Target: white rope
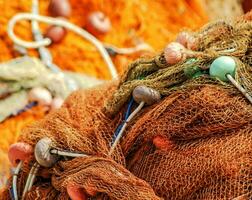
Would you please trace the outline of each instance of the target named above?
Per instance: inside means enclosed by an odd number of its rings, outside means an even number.
[[[130,115],[127,119],[120,131],[117,136],[113,144],[110,149],[109,154],[109,155],[113,155],[111,154],[115,151],[114,150],[119,142],[127,126],[128,122],[130,122],[135,116],[143,107],[145,103],[143,100],[138,106]]]
[[[25,187],[23,191],[22,198],[22,200],[24,200],[26,193],[30,190],[28,189],[32,186],[33,182],[31,185],[31,181],[34,180],[33,177],[35,173],[36,171],[37,173],[37,169],[39,166],[36,161],[32,167],[28,175],[28,177],[26,181]]]
[[[57,65],[53,64],[52,61],[52,57],[49,51],[46,47],[42,46],[44,47],[39,47],[38,50],[41,61],[52,71],[58,73],[56,72],[60,72],[60,70]],[[34,40],[37,41],[39,41],[43,39],[43,35],[41,33],[39,26],[38,21],[34,20],[32,20],[31,25]],[[39,15],[39,1],[37,0],[32,0],[32,13],[38,15]]]
[[[8,24],[8,28],[7,31],[9,36],[13,41],[15,43],[20,46],[27,48],[37,48],[47,46],[51,44],[51,40],[48,38],[43,38],[43,39],[39,41],[35,41],[31,42],[25,41],[17,37],[14,32],[14,28],[17,22],[21,21],[22,20],[33,20],[57,26],[61,26],[74,32],[84,38],[90,42],[97,48],[104,60],[108,67],[110,72],[113,79],[116,79],[118,76],[117,72],[113,63],[109,55],[104,47],[101,42],[92,35],[83,29],[67,21],[62,19],[58,19],[50,17],[43,16],[35,14],[27,13],[19,13],[11,18]]]
[[[239,82],[236,82],[234,78],[229,74],[226,75],[226,76],[233,85],[246,97],[248,101],[252,104],[252,98],[249,94],[242,86],[237,83]]]
[[[51,149],[50,152],[52,154],[58,155],[60,156],[75,157],[73,158],[80,157],[89,157],[88,155],[80,153],[76,153],[72,152],[63,151],[55,149]]]
[[[138,45],[134,47],[124,48],[119,48],[113,45],[104,43],[105,44],[103,44],[105,48],[110,49],[113,51],[117,54],[127,55],[135,53],[141,51],[153,51],[153,48],[147,44],[145,43],[138,44]]]
[[[22,166],[23,162],[21,161],[16,168],[13,175],[12,188],[13,192],[14,200],[18,200],[17,187],[17,180],[19,172]]]
[[[38,5],[38,0],[32,0],[32,13],[38,15],[39,13],[39,9],[38,11],[39,7],[38,9],[39,3]],[[36,35],[38,34],[34,33],[34,32],[39,29],[39,26],[37,21],[36,20],[32,20],[32,27],[33,27],[32,31],[35,37],[35,38],[36,41],[40,39],[41,38],[36,38],[37,37]]]
[[[38,171],[40,166],[38,165],[40,164],[36,164],[35,168],[32,174],[29,185],[28,186],[28,190],[26,191],[30,191],[30,189],[31,189],[33,184]]]

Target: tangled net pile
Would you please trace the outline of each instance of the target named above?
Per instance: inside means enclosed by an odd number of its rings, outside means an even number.
[[[72,15],[69,20],[73,23],[85,29],[87,16],[94,11],[102,11],[109,17],[113,26],[111,32],[103,37],[99,38],[103,42],[115,45],[119,47],[130,47],[135,45],[135,40],[141,38],[156,50],[160,50],[165,46],[167,42],[171,41],[181,29],[183,27],[194,29],[198,28],[207,22],[207,17],[202,5],[202,0],[183,0],[179,1],[173,0],[158,0],[154,1],[144,0],[140,1],[130,0],[112,0],[108,3],[103,0],[70,0],[72,8]],[[49,47],[53,57],[54,62],[63,69],[87,74],[104,79],[109,79],[110,75],[103,61],[94,46],[77,35],[69,31],[62,42]],[[30,12],[32,0],[18,0],[12,1],[0,0],[1,13],[0,22],[1,27],[0,32],[0,44],[1,48],[0,61],[3,62],[18,56],[13,47],[13,44],[6,32],[9,19],[19,12]],[[37,119],[41,119],[45,114],[43,108],[36,107],[16,117],[11,118],[0,124],[1,133],[0,144],[0,156],[1,160],[5,160],[9,145],[15,142],[23,127]],[[29,22],[22,22],[16,27],[15,31],[17,35],[26,40],[32,40],[31,28]],[[140,55],[126,56],[117,55],[113,59],[119,73],[123,72],[129,61],[134,59]],[[49,0],[39,0],[40,10],[40,14],[48,16],[48,8]],[[7,161],[0,163],[0,178],[3,171],[8,171]],[[40,24],[41,30],[45,31],[47,27],[45,24]],[[35,51],[29,51],[30,55],[37,55]],[[155,40],[158,34],[159,40]]]
[[[252,105],[232,85],[210,77],[207,73],[195,78],[195,66],[202,70],[207,72],[210,63],[216,58],[222,55],[234,56],[237,66],[235,79],[248,91],[252,91],[251,73],[252,57],[252,11],[243,18],[233,23],[221,22],[207,25],[194,34],[199,44],[196,52],[190,52],[197,60],[191,65],[187,61],[172,65],[167,65],[162,53],[154,58],[139,60],[130,65],[128,70],[119,83],[114,83],[91,90],[77,92],[71,95],[60,110],[50,114],[43,120],[24,130],[19,140],[34,146],[38,140],[45,136],[53,139],[55,148],[85,153],[91,156],[87,158],[77,158],[70,160],[60,160],[53,168],[40,170],[36,181],[31,191],[27,194],[26,199],[69,199],[66,188],[69,183],[74,184],[96,199],[184,199],[232,199],[238,197],[248,199],[252,196],[251,192],[252,184]],[[146,85],[159,91],[163,96],[162,100],[157,104],[144,108],[128,126],[120,143],[112,155],[108,156],[111,140],[116,128],[121,122],[132,91],[138,85]],[[22,192],[28,171],[34,158],[26,163],[19,177],[18,187]],[[10,199],[7,188],[0,196],[1,200]]]

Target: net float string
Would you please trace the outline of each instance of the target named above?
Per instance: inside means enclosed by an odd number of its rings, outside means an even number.
[[[36,143],[34,154],[35,154],[36,162],[30,171],[26,183],[25,188],[23,192],[23,198],[29,189],[30,190],[32,186],[37,172],[40,166],[46,167],[50,167],[54,165],[58,160],[58,156],[77,157],[82,157],[89,156],[85,154],[64,151],[52,148],[52,140],[49,138],[43,138]],[[115,140],[108,154],[111,155],[116,147],[126,128],[128,123],[138,114],[145,104],[150,105],[159,101],[161,97],[160,93],[153,89],[145,86],[139,86],[134,89],[133,93],[133,97],[130,103],[126,113],[125,118],[127,118],[119,132],[116,136]],[[139,104],[137,108],[129,115],[130,109],[133,103],[133,99]]]
[[[33,151],[31,147],[29,145],[27,146],[26,147],[25,143],[16,143],[11,145],[8,152],[8,156],[12,164],[12,165],[16,166],[17,163],[17,166],[14,171],[12,182],[12,187],[10,187],[10,191],[14,200],[18,200],[17,185],[17,183],[18,175],[23,165],[23,162],[27,160],[29,158]],[[21,150],[21,149],[25,150],[17,157],[13,156],[13,155],[18,153],[16,152]]]
[[[52,57],[49,51],[49,50],[44,47],[39,47],[38,50],[40,57],[43,63],[50,69],[54,72],[58,72],[62,71],[59,69],[59,67],[52,63]],[[43,40],[43,36],[40,31],[38,22],[36,20],[32,20],[32,22],[31,23],[33,36],[35,41],[38,41]],[[38,15],[39,15],[39,1],[37,0],[33,0],[32,3],[32,13]]]
[[[23,191],[22,198],[20,199],[24,200],[25,198],[25,194],[26,196],[27,190],[28,192],[31,186],[32,186],[31,181],[31,180],[35,180],[32,178],[33,176],[38,170],[37,168],[39,168],[39,164],[38,166],[37,162],[35,162],[32,167],[28,175],[28,177]]]
[[[17,187],[17,183],[18,175],[20,171],[20,170],[22,167],[23,162],[21,161],[15,169],[13,176],[12,185],[13,196],[14,200],[18,200]]]
[[[56,65],[52,66],[53,65],[47,65],[49,59],[50,61],[51,59],[51,58],[50,54],[46,48],[44,47],[39,47],[38,49],[40,56],[40,57],[42,60],[43,61],[47,61],[47,62],[43,64],[46,64],[52,71],[57,72],[61,71],[60,70]],[[36,41],[43,39],[43,37],[39,29],[39,27],[37,21],[34,20],[30,23],[32,23],[32,30],[33,36]],[[37,105],[37,103],[36,102],[32,102],[28,104],[27,104],[24,108],[17,111],[17,113],[13,114],[14,116],[26,111]],[[38,0],[33,0],[32,3],[32,13],[35,14],[39,14],[38,11],[39,4]],[[22,48],[26,49],[23,47],[22,47]]]
[[[36,41],[42,39],[40,38],[44,38],[43,37],[40,32],[39,29],[37,21],[32,20],[32,31],[34,38]],[[29,103],[23,108],[19,110],[15,113],[14,113],[10,116],[15,116],[28,110],[37,105],[37,103],[36,102],[33,102]],[[32,3],[32,13],[34,14],[38,14],[38,0],[33,0]],[[18,45],[14,44],[15,45],[14,48],[17,48],[17,52],[18,50],[20,54],[20,48],[25,51],[22,54],[26,56],[27,56],[27,53],[26,48],[22,47]],[[41,54],[41,53],[40,49],[42,48],[46,49],[44,47],[40,47],[39,50],[40,56]],[[14,194],[14,198],[15,200],[15,196]],[[58,70],[59,72],[59,69],[55,69]]]
[[[160,99],[160,94],[155,92],[156,91],[152,89],[144,86],[139,86],[134,89],[133,93],[133,97],[135,101],[139,103],[139,105],[135,111],[127,118],[126,122],[120,131],[117,137],[115,142],[112,147],[110,151],[110,155],[112,153],[115,147],[118,143],[126,127],[128,122],[141,110],[145,103],[149,104],[150,105],[154,103],[158,100]],[[222,65],[217,65],[216,62],[213,62],[211,67],[210,70],[210,74],[217,77],[221,79],[223,78],[221,73],[220,73],[216,75],[214,71],[214,66],[216,69],[216,65],[217,67],[218,71],[223,70],[218,68],[219,66],[223,66],[223,62]],[[35,176],[36,169],[34,169],[30,171],[32,175],[28,178],[28,190],[30,189],[33,183]],[[230,69],[228,72],[224,71],[226,76],[229,74],[233,73],[232,62],[227,64],[224,69]],[[56,151],[49,151],[51,145],[47,145],[49,146],[45,152],[49,152],[48,156],[54,152],[57,153],[57,149]],[[39,162],[38,156],[36,156],[36,149],[35,152],[35,156],[38,162]],[[48,164],[41,164],[40,162],[41,165],[45,166]],[[66,153],[63,152],[63,155],[66,156]],[[227,58],[223,58],[226,59],[227,62]],[[47,157],[46,155],[45,158]]]
[[[37,173],[40,166],[45,167],[50,167],[54,165],[57,161],[59,156],[76,157],[84,157],[89,155],[78,153],[76,153],[65,151],[60,150],[52,148],[52,140],[48,138],[42,138],[42,139],[38,141],[35,147],[34,153],[36,161],[29,173],[28,177],[26,181],[25,187],[23,191],[22,200],[24,199],[27,192],[31,189],[35,179]],[[15,186],[12,187],[14,188],[18,188],[16,187],[16,183],[15,181]],[[19,199],[14,199],[17,200]]]
[[[121,129],[115,139],[114,143],[113,143],[109,152],[109,155],[111,155],[114,151],[115,148],[119,142],[119,141],[122,136],[122,135],[126,128],[128,123],[132,120],[135,115],[142,109],[145,103],[146,102],[141,102],[138,106],[129,116],[124,123]]]
[[[97,48],[104,60],[107,65],[113,79],[119,78],[115,67],[108,53],[104,47],[101,42],[92,35],[83,29],[65,20],[61,19],[56,19],[52,17],[48,17],[35,14],[25,13],[19,13],[11,18],[8,24],[8,28],[7,31],[9,36],[13,41],[15,43],[20,46],[27,48],[37,48],[47,46],[51,44],[51,40],[49,38],[45,38],[39,41],[30,42],[22,40],[15,35],[14,30],[16,23],[22,20],[34,20],[52,25],[61,26],[74,32],[82,37],[91,43]]]
[[[230,81],[248,100],[252,105],[252,98],[249,94],[234,78],[237,65],[233,57],[229,56],[220,56],[213,61],[210,67],[210,76],[215,77],[221,80],[222,81]],[[164,55],[167,63],[170,64],[175,64],[184,59],[184,60],[188,58],[193,57],[198,54],[200,55],[200,53],[190,52],[186,52],[190,54],[186,55],[183,55],[183,53],[186,53],[185,47],[179,43],[173,42],[169,44],[166,46]],[[236,50],[233,47],[232,49],[224,50],[221,52],[226,53],[230,53]],[[182,33],[183,35],[183,32],[179,34],[179,37]]]
[[[153,48],[147,44],[146,43],[142,43],[140,44],[139,44],[134,47],[124,48],[120,48],[110,44],[103,44],[105,48],[111,56],[118,55],[116,54],[123,55],[129,55],[137,52],[144,51],[153,51]]]
[[[116,136],[115,140],[110,149],[109,154],[110,155],[112,155],[124,132],[128,124],[139,112],[144,106],[145,104],[150,105],[154,104],[155,103],[161,99],[161,96],[159,92],[151,88],[150,88],[143,85],[141,86],[137,86],[133,91],[132,95],[134,100],[138,103],[139,103],[138,107],[128,116],[122,127],[119,132]]]
[[[50,149],[50,146],[49,146],[45,148],[48,148],[47,153],[48,151],[48,156],[45,155],[42,159],[44,162],[49,162],[53,159],[50,159],[50,158],[50,154],[54,156],[64,156],[76,158],[77,157],[85,157],[88,155],[84,154],[71,152],[63,151],[56,149]],[[36,153],[35,154],[35,156],[37,160],[37,161],[34,165],[33,170],[32,168],[29,174],[28,178],[26,182],[27,188],[27,190],[24,190],[23,194],[25,195],[27,191],[28,192],[31,189],[34,182],[35,178],[40,166],[42,166],[46,167],[47,164],[39,162],[39,160],[38,155],[36,156]],[[52,163],[52,166],[57,161],[57,157],[56,159],[52,158],[54,159]],[[43,139],[39,141],[41,141],[48,138],[43,138]],[[45,161],[47,159],[49,159],[50,160]],[[35,152],[37,151],[36,150],[35,148]]]
[[[221,80],[222,81],[230,81],[243,95],[252,105],[252,98],[249,94],[233,77],[235,77],[235,76],[237,65],[234,58],[230,56],[220,56],[213,61],[210,67],[209,72],[210,76],[215,77]]]
[[[233,58],[229,56],[222,56],[214,60],[210,67],[210,74],[212,77],[216,77],[221,80],[224,81],[231,81],[231,83],[235,85],[237,89],[243,93],[249,100],[251,102],[251,98],[242,86],[241,86],[235,81],[233,77],[235,73],[236,65],[236,64]],[[138,86],[133,90],[133,94],[132,94],[134,99],[139,105],[135,110],[134,112],[130,114],[122,128],[118,134],[115,141],[112,146],[110,150],[109,154],[110,156],[113,152],[126,128],[128,122],[130,122],[133,118],[143,107],[145,103],[149,105],[150,105],[158,101],[161,97],[159,93],[151,88],[149,88],[145,86]],[[48,156],[53,153],[57,154],[61,153],[63,156],[67,156],[68,152],[60,151],[51,149],[50,151],[51,141],[46,148],[48,150],[43,150],[43,152],[49,152]],[[38,162],[43,166],[47,166],[48,164],[43,163],[46,157],[42,158],[42,163],[38,155],[36,157],[36,149],[35,151],[35,155],[37,162]],[[33,183],[34,175],[33,174],[30,178],[30,183],[29,181],[28,185],[32,185]],[[82,154],[69,153],[73,158],[77,155],[82,157]],[[36,147],[42,140],[37,143],[35,149],[40,147]],[[56,162],[57,160],[56,159],[52,162]],[[44,145],[43,148],[45,148]]]
[[[131,111],[131,109],[134,103],[134,99],[135,98],[131,97],[130,101],[127,107],[126,113],[125,113],[123,122],[118,126],[112,138],[111,145],[113,144],[120,131],[122,128],[122,127],[129,116]]]
[[[52,60],[52,56],[49,50],[46,48],[42,46],[37,49],[39,53],[39,55],[42,61],[52,72],[57,73],[62,73],[60,68],[55,64],[54,64]],[[40,41],[44,39],[39,28],[39,25],[37,21],[33,19],[31,24],[32,26],[32,31],[35,41]],[[74,80],[73,80],[69,77],[64,75],[64,78],[67,85],[70,90],[73,91],[77,90],[78,88]],[[38,15],[39,15],[39,1],[37,0],[33,0],[32,3],[32,13]]]
[[[31,188],[34,182],[39,166],[50,167],[56,163],[58,159],[57,156],[78,157],[84,157],[89,155],[79,153],[69,152],[56,149],[52,149],[52,140],[48,138],[43,138],[36,143],[34,154],[35,154],[36,162],[33,166],[29,173],[25,186],[25,188],[23,192],[22,199],[24,198],[26,194]],[[125,116],[126,120],[123,125],[119,132],[116,136],[115,140],[110,150],[109,155],[112,154],[126,128],[128,122],[130,122],[135,116],[143,107],[145,103],[149,105],[153,104],[161,98],[159,93],[152,89],[145,86],[137,86],[133,92],[133,96],[128,107],[127,112]],[[130,115],[129,113],[133,103],[133,99],[140,104],[138,106]],[[16,188],[16,185],[12,188]]]
[[[231,83],[241,92],[248,101],[252,104],[252,98],[246,90],[229,74],[226,74],[226,76]]]
[[[29,192],[34,182],[35,178],[40,166],[36,163],[36,165],[33,172],[32,171],[31,181],[30,179],[30,184],[28,186],[28,190]]]
[[[74,157],[72,158],[81,157],[85,157],[89,156],[85,154],[72,152],[64,151],[56,149],[51,149],[50,152],[51,154],[61,156]]]
[[[133,115],[132,119],[135,115],[134,113],[137,113],[142,108],[146,100],[146,103],[151,104],[151,103],[146,94],[143,94],[144,90],[146,90],[147,87],[143,86],[139,86],[138,90],[136,87],[133,93],[133,97],[136,102],[140,102],[140,104],[138,107],[131,115]],[[52,149],[49,151],[50,147],[50,145],[45,152],[49,152],[50,154],[58,154],[63,153],[60,155],[67,156],[68,152],[62,151],[56,149]],[[33,183],[34,177],[35,179],[36,169],[33,169],[31,173],[32,174],[30,177],[30,181],[28,184],[28,192],[31,187]],[[227,73],[225,71],[225,73],[227,77],[229,79],[228,77],[231,76],[231,80],[233,79],[231,73],[232,75],[232,71],[231,71]],[[152,92],[155,92],[150,88],[148,88],[149,90],[150,95],[153,95]],[[214,75],[214,73],[211,69],[210,73],[213,77]],[[74,157],[75,156],[74,154],[76,153],[70,153],[70,155]],[[75,155],[82,156],[81,154],[77,154]],[[128,121],[130,121],[130,117],[129,116]],[[222,78],[220,75],[218,78]],[[119,139],[116,139],[119,141],[120,137]],[[153,102],[152,99],[151,101]]]

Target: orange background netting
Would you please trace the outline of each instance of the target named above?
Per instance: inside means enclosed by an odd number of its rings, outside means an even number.
[[[70,20],[74,23],[81,26],[85,26],[85,17],[92,11],[100,10],[107,14],[111,20],[113,26],[111,32],[107,35],[101,38],[102,41],[123,47],[134,45],[134,40],[141,38],[152,46],[156,50],[160,50],[170,41],[175,38],[176,33],[181,30],[182,26],[194,29],[199,27],[207,21],[206,13],[202,8],[200,0],[184,0],[180,1],[174,0],[162,0],[152,1],[144,0],[140,1],[128,0],[110,0],[109,2],[100,0],[70,0],[73,11]],[[69,31],[66,37],[60,44],[51,45],[50,49],[53,55],[55,63],[63,69],[86,73],[101,78],[110,79],[109,73],[104,63],[94,47],[81,38],[70,32]],[[0,124],[1,135],[0,144],[0,152],[1,164],[6,163],[6,152],[10,144],[15,142],[22,128],[36,119],[44,117],[44,111],[38,107],[33,109],[16,117],[7,120]],[[0,32],[0,44],[1,48],[0,61],[5,61],[14,57],[18,56],[12,48],[12,43],[6,33],[6,26],[9,19],[18,12],[26,12],[31,10],[31,1],[23,0],[14,0],[12,1],[0,0],[0,6],[1,10],[0,23],[1,27]],[[31,34],[30,27],[28,22],[22,22],[16,29],[17,34],[24,39],[32,39]],[[116,56],[114,61],[119,72],[122,72],[129,61],[135,57]],[[40,0],[40,10],[42,15],[48,15],[47,9],[49,1],[45,0]],[[3,165],[4,171],[8,170],[8,166]],[[42,24],[43,31],[47,27]],[[32,50],[31,55],[36,55]]]

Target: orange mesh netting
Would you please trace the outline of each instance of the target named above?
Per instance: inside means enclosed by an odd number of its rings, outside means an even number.
[[[71,0],[72,12],[70,21],[82,27],[86,25],[86,17],[90,12],[100,10],[109,16],[113,26],[111,31],[106,35],[100,38],[102,41],[116,45],[120,47],[126,47],[135,45],[135,42],[142,39],[149,44],[156,50],[162,49],[167,43],[173,39],[178,31],[183,27],[194,29],[199,27],[207,21],[206,15],[200,0],[181,1],[171,0],[167,1],[161,0],[156,1],[112,0],[108,2],[101,0]],[[93,46],[72,32],[68,32],[64,40],[59,44],[55,44],[50,47],[55,63],[63,69],[86,73],[100,78],[109,79],[110,77],[108,70],[94,46]],[[13,44],[7,36],[6,30],[8,21],[12,16],[19,12],[30,12],[32,1],[22,0],[8,1],[4,0],[0,0],[1,15],[0,20],[1,27],[0,32],[0,44],[1,48],[0,61],[6,61],[14,57],[18,56],[13,49]],[[0,125],[1,133],[0,146],[5,153],[10,144],[15,142],[21,128],[32,121],[40,118],[46,114],[37,108],[33,108],[32,113],[38,112],[38,114],[25,113],[17,117],[9,119]],[[21,22],[15,29],[16,33],[22,38],[31,40],[31,28],[28,22]],[[120,55],[112,58],[120,74],[124,69],[128,62],[139,55],[135,55],[128,57]],[[49,0],[40,0],[40,14],[49,16],[48,9]],[[41,29],[45,31],[46,25],[41,25]],[[36,55],[35,51],[30,51],[31,55]],[[156,39],[157,35],[159,39]]]
[[[205,74],[198,77],[185,77],[185,67],[193,67],[185,61],[169,66],[163,62],[163,53],[151,59],[142,59],[132,63],[120,83],[111,83],[92,90],[80,91],[72,94],[61,109],[49,114],[46,118],[25,129],[18,140],[34,146],[38,140],[44,137],[52,138],[54,148],[88,154],[88,158],[60,159],[51,169],[41,168],[31,191],[27,193],[26,199],[69,199],[66,187],[70,184],[78,187],[94,199],[137,199],[197,199],[250,199],[252,184],[252,136],[251,132],[252,106],[231,84],[222,82]],[[244,86],[248,91],[252,91],[251,72],[251,53],[252,35],[251,22],[245,19],[251,19],[251,12],[244,19],[230,24],[223,22],[210,24],[195,33],[199,40],[209,39],[198,44],[197,63],[201,69],[208,70],[209,64],[217,57],[221,55],[230,55],[235,58],[237,65],[236,80]],[[132,86],[145,85],[157,89],[163,96],[161,101],[151,106],[145,106],[129,124],[120,143],[112,155],[108,156],[111,140],[117,126],[122,122]],[[26,162],[18,178],[19,196],[23,190],[27,175],[34,158],[30,162]],[[7,189],[1,195],[1,200],[10,199]],[[236,45],[232,51],[224,51],[232,49],[234,41]],[[145,78],[139,79],[143,74]]]

